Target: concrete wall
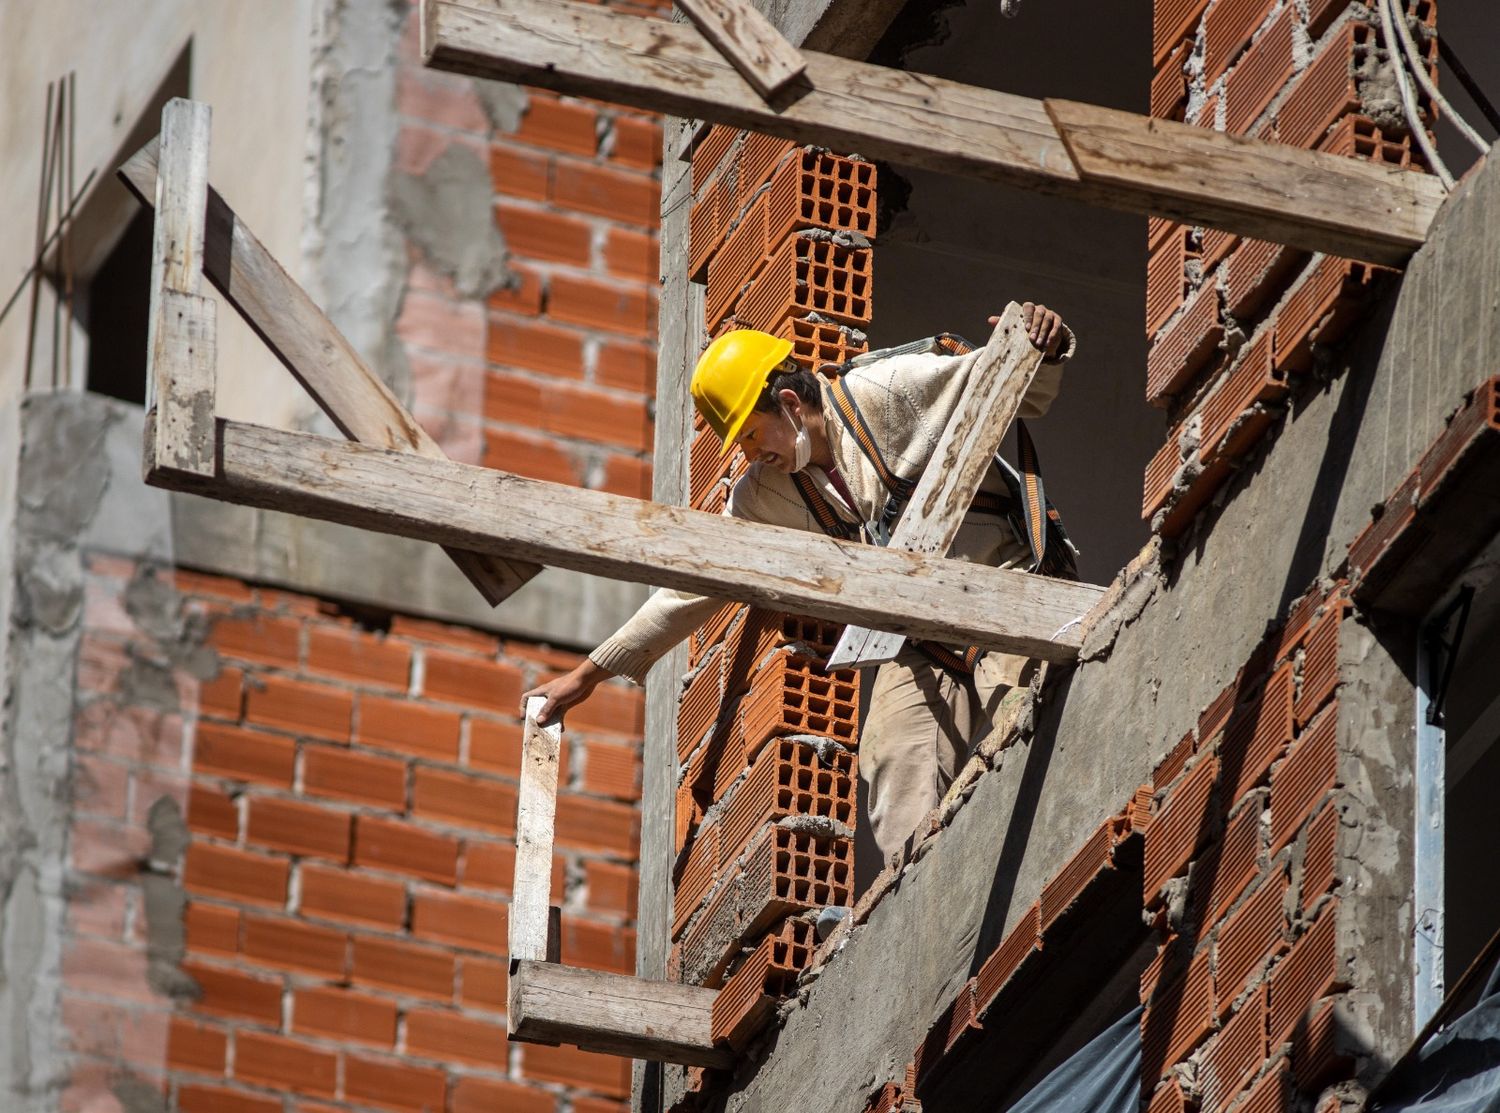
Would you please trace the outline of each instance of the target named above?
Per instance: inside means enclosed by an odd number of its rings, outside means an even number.
[[[1051,693],[1030,743],[1007,752],[931,849],[881,901],[788,1017],[761,1059],[744,1064],[727,1108],[772,1111],[789,1105],[857,1111],[870,1087],[897,1075],[938,1011],[1096,823],[1119,808],[1252,652],[1267,630],[1312,583],[1333,573],[1374,505],[1405,475],[1465,392],[1491,371],[1500,352],[1500,165],[1488,164],[1449,200],[1424,248],[1319,382],[1307,384],[1268,446],[1229,486],[1224,505],[1128,593],[1108,625],[1095,632],[1077,669]],[[1346,884],[1339,943],[1354,977],[1344,1036],[1367,1051],[1361,1070],[1367,1080],[1389,1064],[1411,1038],[1410,1008],[1412,750],[1411,641],[1406,631],[1376,629],[1343,638],[1339,775],[1345,785],[1338,861]]]

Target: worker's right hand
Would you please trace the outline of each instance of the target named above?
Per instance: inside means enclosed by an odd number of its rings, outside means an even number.
[[[615,675],[586,658],[581,664],[569,672],[523,693],[519,712],[524,720],[528,700],[539,695],[547,700],[541,707],[537,722],[544,725],[562,717],[570,708],[588,698],[598,684]]]

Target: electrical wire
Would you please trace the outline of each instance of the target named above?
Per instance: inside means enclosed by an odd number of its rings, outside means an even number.
[[[1457,130],[1483,154],[1488,153],[1489,145],[1477,131],[1457,112],[1441,93],[1432,79],[1425,61],[1420,55],[1417,45],[1405,18],[1397,11],[1395,20],[1397,37],[1400,41],[1412,72],[1433,104],[1450,120]],[[1393,4],[1395,0],[1386,0]]]
[[[1455,179],[1440,158],[1419,117],[1415,95],[1396,43],[1395,20],[1393,16],[1395,0],[1381,0],[1380,12],[1389,61],[1395,73],[1408,126],[1429,164],[1447,190],[1452,190]]]

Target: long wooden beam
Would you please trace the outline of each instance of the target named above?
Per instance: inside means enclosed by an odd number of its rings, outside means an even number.
[[[527,1042],[570,1043],[586,1050],[648,1060],[717,1068],[730,1068],[736,1059],[730,1051],[716,1047],[711,1040],[711,1013],[716,991],[700,987],[524,960],[510,974],[508,1021],[511,1038]]]
[[[687,25],[617,16],[602,7],[551,0],[423,0],[423,52],[430,66],[487,78],[517,81],[693,118],[699,118],[954,174],[978,177],[1108,207],[1156,215],[1304,248],[1387,264],[1400,263],[1422,244],[1444,191],[1429,175],[1138,116],[1132,142],[1115,154],[1090,147],[1080,129],[1091,125],[1065,107],[1066,129],[1060,132],[1044,102],[804,50],[806,73],[782,95],[802,92],[792,103],[773,109],[697,31]],[[1128,158],[1145,134],[1158,151],[1149,166],[1135,168]],[[1163,186],[1157,168],[1181,153],[1179,180]]]
[[[1022,308],[1014,302],[1008,304],[970,375],[970,385],[944,429],[887,545],[892,549],[938,555],[947,553],[1040,365],[1043,355],[1030,343]],[[898,634],[847,626],[829,659],[827,668],[862,667],[894,659],[905,640]]]
[[[445,454],[343,336],[216,191],[209,185],[201,270],[334,423],[351,440],[432,458],[445,458]],[[540,566],[450,549],[447,553],[491,605],[497,605],[541,570]],[[155,206],[158,179],[159,141],[155,139],[118,169],[119,176],[145,206]]]
[[[389,451],[317,436],[220,421],[216,477],[165,476],[157,485],[479,552],[520,558],[613,578],[674,588],[832,620],[896,631],[909,637],[970,644],[1052,661],[1073,660],[1083,640],[1083,618],[1104,593],[1102,588],[929,556],[842,542],[824,536],[516,476],[482,467]]]

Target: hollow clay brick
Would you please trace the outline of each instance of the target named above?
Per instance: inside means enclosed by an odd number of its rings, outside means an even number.
[[[1249,45],[1252,35],[1276,4],[1277,0],[1216,0],[1209,10],[1204,20],[1204,45],[1203,78],[1205,85],[1213,85],[1234,59]]]
[[[737,200],[741,208],[756,191],[770,179],[774,170],[788,160],[797,145],[792,141],[756,132],[747,132],[740,156],[737,179],[738,185]]]
[[[1334,788],[1337,762],[1336,741],[1338,706],[1336,702],[1321,712],[1290,750],[1286,758],[1273,769],[1271,784],[1271,853],[1275,854],[1295,837],[1305,821]]]
[[[705,301],[705,321],[710,330],[722,320],[744,286],[754,279],[772,248],[768,234],[768,195],[761,195],[747,210],[708,261]]]
[[[1262,986],[1246,1001],[1222,1029],[1205,1047],[1200,1055],[1199,1085],[1201,1097],[1200,1113],[1220,1113],[1254,1075],[1266,1058],[1266,988]]]
[[[1149,520],[1170,501],[1174,488],[1174,482],[1184,463],[1181,446],[1182,425],[1170,430],[1164,443],[1153,456],[1146,469],[1144,476],[1142,517]]]
[[[868,248],[846,248],[827,240],[799,235],[782,243],[735,308],[735,317],[745,326],[772,332],[786,317],[802,317],[812,312],[849,324],[862,325],[870,322],[872,286],[871,253]]]
[[[808,965],[817,946],[813,926],[808,920],[788,920],[765,937],[719,992],[711,1012],[711,1033],[713,1041],[740,1051],[772,1014],[777,999],[795,992],[797,977]]]
[[[1295,1069],[1295,1083],[1298,1090],[1308,1094],[1317,1094],[1328,1084],[1346,1077],[1354,1065],[1353,1059],[1338,1050],[1337,1041],[1340,1024],[1335,1011],[1335,1001],[1329,1000],[1316,1007],[1308,1017],[1296,1026],[1293,1035],[1292,1059]]]
[[[738,857],[752,836],[763,824],[791,816],[824,817],[853,829],[855,796],[854,755],[844,751],[831,751],[826,763],[812,746],[789,739],[780,739],[765,748],[750,766],[750,776],[736,788],[722,817],[723,857]]]
[[[1339,824],[1337,807],[1330,802],[1316,815],[1309,826],[1303,861],[1301,903],[1303,914],[1309,913],[1322,896],[1334,887],[1336,879],[1336,840]]]
[[[1200,288],[1187,303],[1187,309],[1155,341],[1148,357],[1147,380],[1147,400],[1154,405],[1164,406],[1169,397],[1181,391],[1196,374],[1213,359],[1225,332],[1219,316],[1219,296],[1217,286],[1211,283]]]
[[[848,326],[807,318],[788,318],[774,330],[774,334],[793,342],[792,356],[805,368],[816,371],[826,364],[841,365],[855,356],[868,351],[868,344],[861,333],[857,333]]]
[[[1152,251],[1148,258],[1145,331],[1148,339],[1154,337],[1159,329],[1183,304],[1187,282],[1186,271],[1188,260],[1193,254],[1190,247],[1190,229],[1174,223],[1172,235],[1164,238]]]
[[[739,135],[739,130],[724,124],[713,124],[692,151],[692,188],[696,193],[719,166]]]
[[[791,231],[810,228],[855,232],[873,240],[875,234],[876,167],[874,163],[840,156],[821,149],[809,147],[800,150],[797,157],[782,161],[770,178],[769,189],[764,196],[767,202],[766,250],[774,250]]]
[[[1187,1113],[1186,1101],[1179,1081],[1174,1078],[1161,1084],[1152,1095],[1147,1107],[1147,1113]]]
[[[1338,341],[1354,322],[1366,288],[1375,272],[1365,265],[1327,256],[1310,270],[1281,307],[1276,320],[1276,358],[1279,365],[1289,371],[1304,374],[1313,367],[1312,345],[1328,345]]]
[[[1107,821],[1093,833],[1063,867],[1043,887],[1040,900],[1041,931],[1044,938],[1060,917],[1080,899],[1089,885],[1106,871],[1114,868],[1111,859],[1112,839],[1111,824]]]
[[[1286,922],[1285,902],[1287,883],[1284,871],[1278,867],[1221,927],[1215,947],[1215,992],[1222,1008],[1227,1008],[1244,988],[1247,981],[1270,959],[1284,951]]]
[[[1306,724],[1323,704],[1332,696],[1339,683],[1339,631],[1347,610],[1347,602],[1336,593],[1309,633],[1302,660],[1300,682],[1294,707],[1298,725]]]
[[[1292,668],[1289,662],[1276,671],[1253,696],[1239,705],[1231,715],[1219,748],[1225,784],[1221,799],[1225,813],[1231,810],[1249,789],[1262,782],[1292,737],[1292,701],[1293,681]]]
[[[784,734],[809,734],[828,737],[852,747],[856,742],[859,692],[858,672],[850,669],[826,674],[811,658],[798,655],[788,648],[777,651],[754,675],[751,685],[740,706],[739,715],[746,759],[753,758],[770,738]]]
[[[723,693],[720,680],[720,671],[710,662],[699,670],[683,693],[677,712],[677,751],[679,761],[685,760],[699,744],[720,714]]]
[[[1171,784],[1182,771],[1195,750],[1194,734],[1190,730],[1157,764],[1153,770],[1151,784],[1154,789],[1159,790]]]
[[[1175,120],[1182,120],[1188,96],[1187,82],[1183,64],[1187,51],[1185,45],[1174,48],[1155,70],[1150,89],[1150,114],[1155,118]]]
[[[976,976],[976,1006],[982,1015],[1001,991],[1020,970],[1025,962],[1041,950],[1040,911],[1039,904],[1034,904],[1026,910],[1001,943],[982,964]]]
[[[1168,1068],[1177,1063],[1211,1032],[1213,1017],[1213,985],[1206,951],[1192,961],[1185,972],[1159,992],[1152,1004],[1147,1007],[1142,1016],[1142,1059],[1141,1078],[1145,1091],[1151,1090]]]
[[[1207,461],[1220,456],[1232,458],[1244,455],[1275,418],[1262,408],[1281,399],[1287,394],[1286,376],[1273,362],[1273,329],[1266,327],[1242,354],[1239,359],[1202,408],[1201,460]]]
[[[1320,46],[1312,62],[1298,80],[1277,112],[1277,130],[1280,141],[1293,146],[1308,148],[1317,146],[1330,128],[1341,116],[1358,108],[1360,103],[1354,75],[1356,60],[1374,44],[1374,34],[1368,25],[1358,22],[1346,23],[1331,39]]]
[[[1212,818],[1209,807],[1218,773],[1218,760],[1209,756],[1204,758],[1170,791],[1146,835],[1144,874],[1144,899],[1148,906],[1154,904],[1162,885],[1181,871],[1197,849],[1209,837]]]
[[[1153,64],[1158,67],[1165,61],[1168,54],[1182,42],[1197,25],[1210,0],[1155,0],[1153,15]]]
[[[1261,833],[1260,817],[1264,800],[1258,793],[1246,800],[1229,820],[1219,841],[1194,864],[1190,877],[1189,898],[1195,911],[1200,930],[1204,933],[1224,916],[1260,872]]]
[[[718,875],[720,859],[720,825],[712,824],[697,833],[676,880],[674,892],[674,917],[671,939],[677,939]]]
[[[1324,907],[1313,926],[1298,939],[1284,958],[1273,967],[1270,978],[1270,1047],[1275,1048],[1287,1040],[1310,1006],[1325,994],[1341,986],[1337,962],[1335,923],[1339,905],[1336,899]]]
[[[1226,295],[1226,311],[1240,322],[1248,319],[1283,290],[1287,282],[1307,258],[1306,253],[1281,245],[1259,240],[1246,240],[1233,252],[1225,269]]]
[[[1294,73],[1293,30],[1297,11],[1289,6],[1256,40],[1230,74],[1225,87],[1226,129],[1231,134],[1244,134]]]

